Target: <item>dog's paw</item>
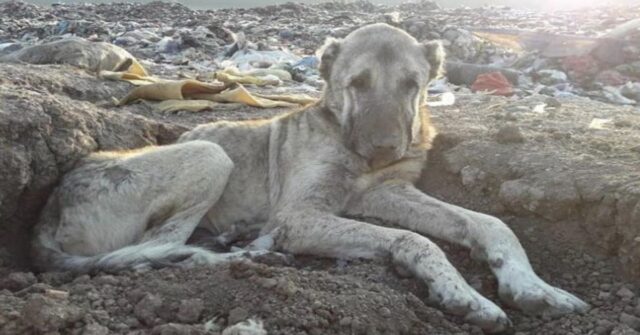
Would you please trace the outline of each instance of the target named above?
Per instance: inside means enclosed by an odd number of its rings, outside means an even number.
[[[508,330],[512,326],[511,322],[504,311],[494,303],[477,292],[470,287],[466,289],[458,289],[450,291],[448,294],[444,294],[440,304],[449,312],[453,314],[463,316],[466,321],[480,327],[487,333],[496,333]]]
[[[511,328],[512,324],[510,320],[504,312],[496,306],[495,308],[480,308],[477,310],[472,310],[464,317],[465,321],[476,325],[483,329],[487,333],[501,333]]]
[[[520,309],[527,314],[551,316],[552,317],[573,313],[584,313],[589,309],[589,305],[580,299],[569,293],[561,289],[552,286],[548,284],[534,274],[532,275],[521,276],[518,280],[514,280],[510,282],[500,283],[499,291],[499,295],[503,301],[512,306]]]

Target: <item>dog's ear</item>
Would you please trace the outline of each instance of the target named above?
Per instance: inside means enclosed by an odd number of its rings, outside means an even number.
[[[320,59],[319,71],[322,77],[326,81],[328,81],[332,66],[340,50],[341,41],[333,38],[328,38],[323,46],[318,50],[317,54]]]
[[[438,78],[444,75],[444,70],[445,50],[440,41],[430,41],[422,44],[425,54],[430,65],[430,70],[429,79],[430,81]]]

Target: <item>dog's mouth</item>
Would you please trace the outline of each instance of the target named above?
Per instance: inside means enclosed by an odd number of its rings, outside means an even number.
[[[375,169],[387,166],[401,159],[403,155],[404,151],[397,149],[384,149],[382,150],[372,150],[364,156],[368,163],[371,168]]]

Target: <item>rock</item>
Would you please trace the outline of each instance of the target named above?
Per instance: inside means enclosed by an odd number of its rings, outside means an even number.
[[[110,332],[108,328],[96,323],[90,323],[86,325],[85,326],[82,335],[108,335]]]
[[[622,313],[620,316],[620,322],[621,322],[627,325],[635,330],[640,330],[640,318],[637,317],[626,313]]]
[[[622,94],[620,89],[615,87],[609,86],[605,86],[602,92],[603,96],[610,102],[615,104],[624,105],[632,105],[636,104],[636,101],[627,98]]]
[[[583,56],[574,56],[566,57],[562,59],[562,66],[563,68],[571,79],[579,83],[584,83],[590,81],[592,77],[596,75],[599,71],[599,64],[594,58],[589,55]]]
[[[238,323],[245,320],[249,317],[249,313],[246,309],[239,307],[237,307],[229,311],[229,314],[227,322],[230,325]]]
[[[640,83],[636,82],[632,83],[633,82],[630,82],[626,84],[621,88],[620,93],[625,97],[629,99],[635,100],[638,103],[640,103]]]
[[[80,159],[96,150],[132,149],[165,141],[173,142],[179,133],[174,131],[174,126],[164,125],[121,109],[117,113],[98,106],[94,102],[125,95],[129,88],[129,83],[106,82],[69,66],[46,67],[27,65],[0,64],[0,158],[0,172],[0,218],[0,250],[6,248],[12,256],[5,258],[6,264],[26,265],[29,242],[29,230],[38,219],[39,211],[43,206],[49,193],[62,174],[70,169]]]
[[[207,333],[199,326],[185,325],[183,324],[169,323],[165,324],[156,326],[151,330],[151,334],[156,335],[203,335]]]
[[[7,289],[11,291],[18,291],[28,287],[36,283],[37,279],[33,273],[29,272],[13,272],[8,275],[4,278],[0,279],[0,289]]]
[[[31,327],[42,333],[55,332],[69,324],[71,324],[81,319],[83,315],[82,311],[77,307],[68,305],[65,301],[55,300],[38,294],[31,296],[22,309],[21,316],[24,322]]]
[[[601,72],[596,75],[595,81],[602,84],[606,86],[619,86],[624,84],[630,79],[625,77],[617,71],[613,70],[606,70]]]
[[[351,317],[346,316],[342,318],[341,318],[339,322],[339,325],[342,327],[349,327],[351,325],[352,319]]]
[[[539,77],[539,82],[545,85],[553,85],[568,82],[568,77],[564,72],[557,70],[552,70],[542,70],[537,73]]]
[[[102,70],[114,71],[123,62],[128,59],[135,59],[130,53],[120,47],[107,43],[99,42],[91,42],[81,38],[69,38],[38,45],[27,47],[6,55],[0,57],[0,62],[22,62],[34,64],[68,64],[89,70],[95,72]]]
[[[153,325],[157,316],[157,312],[162,305],[163,301],[161,297],[151,294],[147,293],[134,307],[134,314],[138,320],[144,324],[149,325]]]
[[[521,143],[525,141],[525,139],[520,130],[519,127],[513,125],[509,125],[503,127],[499,129],[495,136],[497,142],[502,144],[517,143]]]
[[[639,78],[640,76],[640,61],[637,61],[626,64],[623,64],[616,67],[615,69],[623,75],[629,77],[634,77]]]
[[[551,97],[547,98],[546,98],[544,102],[548,107],[558,108],[562,106],[562,104],[558,99]]]
[[[625,286],[622,286],[616,293],[616,295],[624,300],[630,300],[634,298],[635,297],[635,293]]]
[[[178,320],[184,323],[194,323],[198,321],[201,315],[204,308],[204,304],[202,300],[197,298],[195,299],[183,300],[180,304],[177,316]]]
[[[627,325],[623,324],[623,325],[616,326],[610,333],[610,335],[640,335],[640,332],[637,331],[633,329]]]
[[[482,181],[486,178],[486,173],[480,169],[476,167],[470,166],[466,166],[460,171],[461,175],[463,186],[471,187]]]
[[[383,318],[387,318],[391,316],[391,312],[387,307],[383,307],[379,309],[378,312]]]
[[[610,298],[612,293],[604,291],[600,291],[598,295],[598,299],[601,300],[606,300]]]

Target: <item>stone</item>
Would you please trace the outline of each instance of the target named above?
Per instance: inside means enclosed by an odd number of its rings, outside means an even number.
[[[388,307],[383,307],[378,310],[378,311],[381,316],[385,318],[387,318],[391,316],[391,312]]]
[[[229,315],[228,317],[227,324],[232,325],[245,320],[249,317],[249,312],[245,309],[241,307],[237,307],[229,311]]]
[[[160,325],[154,327],[151,331],[151,335],[202,335],[207,334],[202,327],[194,326],[190,325],[171,323]]]
[[[508,125],[503,127],[498,130],[495,136],[498,143],[504,144],[517,143],[521,143],[525,141],[525,139],[518,126],[512,125]]]
[[[607,86],[619,86],[624,84],[629,80],[619,72],[614,70],[606,70],[601,72],[596,75],[595,82],[597,82]]]
[[[637,331],[625,324],[614,327],[612,331],[611,329],[610,335],[640,335],[640,332]]]
[[[620,89],[620,93],[625,97],[629,99],[635,100],[638,103],[640,103],[640,83],[636,82],[628,82]]]
[[[36,283],[37,279],[33,273],[29,272],[13,272],[8,275],[0,280],[0,289],[7,289],[11,291],[18,291],[28,287]]]
[[[482,181],[486,178],[486,173],[480,169],[476,167],[467,165],[460,171],[463,185],[469,187],[473,186]]]
[[[199,319],[204,309],[204,303],[200,298],[193,299],[183,300],[180,304],[177,315],[178,320],[184,323],[196,323]]]
[[[163,301],[161,297],[148,293],[134,306],[134,314],[138,320],[144,324],[149,325],[153,325],[157,316],[157,312],[162,305]]]
[[[79,321],[83,315],[82,311],[77,307],[68,305],[66,301],[60,301],[37,294],[30,297],[22,308],[21,315],[24,322],[31,327],[42,333],[55,332],[69,324]]]
[[[635,293],[625,286],[622,286],[616,293],[616,295],[624,300],[630,300],[634,298],[635,297]]]
[[[549,107],[558,108],[562,106],[562,104],[558,99],[551,97],[544,99],[544,103]]]
[[[83,330],[82,335],[108,335],[110,332],[108,328],[99,324],[95,323],[90,323],[86,325],[85,326]]]
[[[627,325],[635,330],[640,330],[640,318],[626,313],[622,313],[619,318],[621,322]]]
[[[537,73],[539,77],[538,81],[545,85],[553,85],[567,82],[568,80],[567,74],[561,71],[557,70],[546,69],[548,70],[542,70]]]

